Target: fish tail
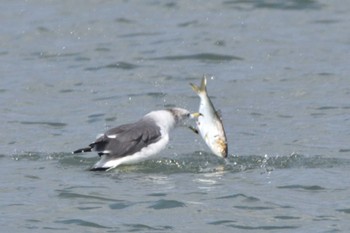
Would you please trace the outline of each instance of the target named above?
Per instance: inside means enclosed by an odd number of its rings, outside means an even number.
[[[191,86],[194,92],[195,92],[199,95],[203,93],[206,93],[206,85],[207,81],[205,76],[203,76],[200,87],[199,87],[196,85],[192,83],[190,83]]]

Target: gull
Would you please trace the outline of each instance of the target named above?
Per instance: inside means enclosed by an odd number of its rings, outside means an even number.
[[[158,153],[165,148],[169,141],[169,134],[171,130],[178,126],[185,126],[188,119],[197,118],[202,114],[198,113],[191,113],[187,110],[182,108],[172,108],[168,109],[153,111],[145,115],[138,121],[134,123],[126,124],[107,130],[105,133],[98,135],[96,140],[87,147],[76,150],[72,152],[74,154],[86,152],[96,151],[100,157],[100,159],[96,164],[91,167],[90,171],[103,171],[112,169],[122,164],[132,164],[146,159]]]

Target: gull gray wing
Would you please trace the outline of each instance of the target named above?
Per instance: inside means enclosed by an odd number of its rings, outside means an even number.
[[[161,134],[160,129],[152,120],[141,120],[135,123],[123,125],[109,130],[95,141],[90,146],[101,155],[105,155],[110,156],[116,158],[134,154],[150,144],[157,142],[161,138]]]

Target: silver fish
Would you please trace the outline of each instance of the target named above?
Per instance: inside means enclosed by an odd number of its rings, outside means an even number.
[[[197,125],[198,131],[196,132],[196,129],[191,128],[191,129],[197,133],[199,132],[201,136],[214,154],[220,157],[226,158],[228,153],[227,139],[224,128],[222,123],[221,118],[218,113],[215,109],[209,97],[206,89],[206,85],[207,81],[205,76],[204,76],[199,87],[191,83],[190,85],[200,98],[200,102],[199,111],[200,115],[197,120]]]

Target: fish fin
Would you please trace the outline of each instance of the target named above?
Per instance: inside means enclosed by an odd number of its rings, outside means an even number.
[[[207,80],[205,75],[204,75],[201,81],[200,91],[201,90],[203,92],[207,91],[206,90]]]
[[[192,83],[190,83],[191,86],[193,91],[197,93],[198,95],[200,92],[200,88],[194,84]]]
[[[216,113],[220,120],[222,120],[222,114],[221,110],[217,110]]]
[[[206,76],[203,76],[200,87],[199,87],[196,85],[192,83],[190,83],[191,86],[194,92],[196,92],[198,94],[205,93],[206,91],[206,82],[207,84]]]

